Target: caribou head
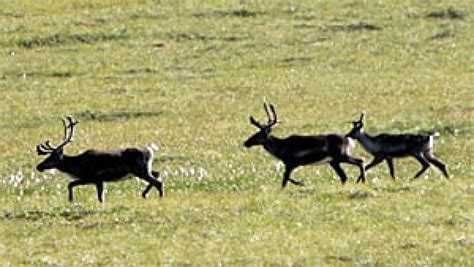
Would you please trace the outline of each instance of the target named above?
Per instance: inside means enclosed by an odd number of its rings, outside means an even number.
[[[359,120],[351,122],[353,127],[352,127],[351,131],[345,136],[354,139],[359,139],[362,134],[364,133],[364,128],[363,130],[364,125],[363,118],[364,120],[365,113],[361,113]]]
[[[250,137],[244,142],[244,146],[248,148],[258,145],[263,145],[267,142],[273,126],[277,123],[277,117],[275,109],[273,105],[264,103],[264,109],[267,115],[268,120],[267,123],[263,124],[259,122],[252,116],[250,116],[250,123],[255,126],[260,130],[254,134]]]
[[[50,155],[35,167],[39,171],[43,171],[49,169],[57,168],[59,164],[63,161],[63,150],[64,146],[73,141],[73,137],[74,131],[74,126],[79,123],[79,122],[70,116],[65,117],[67,118],[63,118],[64,132],[64,136],[63,140],[59,145],[55,146],[52,145],[49,140],[46,141],[36,146],[36,150],[39,155]]]

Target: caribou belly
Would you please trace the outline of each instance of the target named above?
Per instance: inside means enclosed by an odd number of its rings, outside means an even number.
[[[316,165],[323,164],[331,162],[333,159],[332,157],[328,156],[323,158],[322,159],[317,161],[311,164]]]
[[[328,156],[323,156],[320,154],[318,155],[317,151],[313,150],[305,150],[299,152],[295,154],[295,159],[302,164],[309,165],[309,164],[313,165],[324,164],[332,161],[333,159],[332,157]]]
[[[118,167],[114,168],[106,169],[96,172],[95,177],[100,177],[103,181],[107,181],[111,182],[112,181],[118,181],[131,178],[132,176],[128,167]]]

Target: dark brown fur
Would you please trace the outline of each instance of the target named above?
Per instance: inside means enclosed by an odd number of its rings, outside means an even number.
[[[304,136],[298,135],[294,135],[284,138],[279,138],[271,135],[271,127],[277,122],[276,113],[274,107],[270,104],[270,108],[274,117],[271,118],[267,105],[263,105],[269,119],[265,125],[258,122],[251,116],[249,121],[260,130],[244,142],[244,146],[248,148],[258,145],[262,145],[269,153],[282,161],[285,165],[285,171],[281,187],[285,187],[288,181],[297,185],[302,185],[302,182],[294,180],[290,177],[291,172],[299,166],[318,163],[329,163],[341,179],[341,183],[346,183],[347,177],[340,165],[342,163],[346,163],[358,166],[360,169],[360,175],[357,182],[365,182],[365,174],[363,164],[363,160],[351,156],[349,151],[350,149],[349,139],[337,134]]]

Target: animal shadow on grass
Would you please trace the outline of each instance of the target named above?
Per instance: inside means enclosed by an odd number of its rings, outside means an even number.
[[[346,199],[353,200],[359,200],[377,197],[376,193],[371,191],[360,189],[356,189],[346,190],[342,189],[329,191],[321,191],[316,187],[307,187],[302,188],[298,188],[298,190],[294,190],[289,192],[290,196],[293,198],[302,198],[315,197],[323,199],[332,199],[336,200],[337,199],[342,200]]]
[[[128,39],[129,35],[126,28],[121,29],[115,29],[111,31],[107,32],[76,33],[72,34],[56,34],[48,36],[43,36],[27,37],[22,39],[18,41],[18,46],[29,49],[40,47],[50,47],[62,45],[66,44],[83,43],[94,43],[104,41],[108,41]]]

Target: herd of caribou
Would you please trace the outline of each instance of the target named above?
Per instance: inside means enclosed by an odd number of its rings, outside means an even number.
[[[411,156],[418,160],[422,168],[415,174],[414,179],[423,174],[428,168],[432,164],[440,170],[447,179],[449,176],[446,165],[434,156],[433,151],[434,138],[439,133],[411,134],[389,134],[385,133],[374,136],[364,133],[364,113],[360,116],[359,120],[352,122],[353,127],[349,133],[345,135],[336,134],[316,135],[292,135],[285,138],[281,138],[271,135],[272,128],[278,121],[274,105],[263,104],[268,120],[265,124],[259,122],[251,116],[250,123],[260,129],[243,143],[246,148],[261,145],[269,153],[284,163],[285,167],[282,183],[283,188],[289,182],[296,185],[303,185],[303,182],[295,180],[290,177],[292,171],[299,166],[314,164],[329,163],[340,178],[343,185],[347,180],[347,176],[341,167],[341,163],[356,165],[361,170],[357,182],[365,182],[365,171],[386,160],[391,176],[395,180],[393,164],[393,159],[402,157]],[[159,172],[152,170],[153,147],[136,147],[110,151],[88,150],[78,155],[72,156],[64,155],[63,147],[73,140],[74,128],[79,122],[71,117],[67,117],[63,120],[64,128],[64,139],[59,145],[53,146],[49,140],[36,146],[38,155],[50,155],[37,166],[37,171],[43,171],[49,169],[56,169],[69,175],[72,179],[68,186],[69,200],[73,201],[73,188],[78,185],[95,184],[99,201],[103,203],[103,194],[104,182],[123,180],[133,175],[149,183],[141,195],[145,198],[153,186],[158,190],[160,197],[164,195],[163,182],[159,177]],[[373,160],[365,167],[362,159],[351,156],[351,150],[354,146],[353,139],[357,140],[367,152],[373,155]]]

